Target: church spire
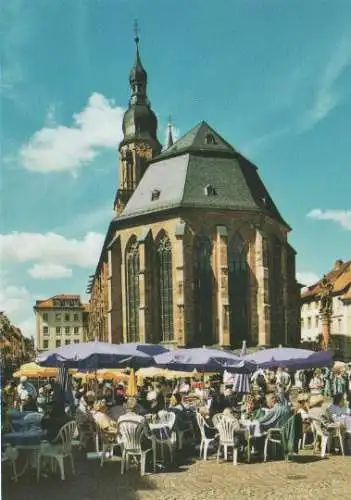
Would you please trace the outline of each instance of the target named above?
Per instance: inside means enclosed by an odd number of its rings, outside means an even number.
[[[147,95],[146,91],[147,83],[147,74],[143,66],[141,61],[139,44],[140,40],[139,35],[139,30],[137,21],[135,21],[134,26],[134,41],[136,45],[136,53],[135,62],[131,70],[129,80],[132,92],[130,104],[144,104],[148,105]]]
[[[168,131],[167,144],[166,149],[170,148],[174,144],[173,135],[173,128],[171,116],[169,116],[168,125]]]

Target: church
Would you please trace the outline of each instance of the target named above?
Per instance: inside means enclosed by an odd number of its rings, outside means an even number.
[[[299,310],[300,289],[295,277],[295,252],[288,242],[289,225],[282,217],[259,176],[257,167],[242,155],[205,121],[201,121],[174,143],[170,126],[167,146],[163,150],[157,135],[157,119],[148,100],[147,74],[141,62],[139,39],[136,35],[136,58],[129,77],[131,97],[123,119],[123,139],[119,146],[120,180],[114,203],[115,217],[111,220],[95,272],[89,279],[90,307],[89,337],[114,343],[137,342],[163,343],[167,346],[191,346],[214,345],[236,348],[245,340],[248,346],[296,346],[300,341]]]

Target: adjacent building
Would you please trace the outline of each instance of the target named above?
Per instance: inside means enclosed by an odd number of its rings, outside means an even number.
[[[343,354],[345,358],[351,359],[351,260],[347,261],[337,260],[332,268],[326,275],[333,287],[332,311],[330,319],[332,346],[335,350]],[[301,298],[301,340],[304,342],[318,342],[319,338],[322,333],[322,327],[320,319],[320,304],[321,280],[313,285],[303,290]]]
[[[82,302],[79,295],[67,295],[63,294],[54,296],[44,300],[37,300],[34,309],[36,320],[36,349],[39,351],[50,349],[73,343],[77,344],[83,342],[87,339],[89,316],[89,305]]]
[[[170,126],[167,147],[163,150],[157,136],[157,119],[148,99],[147,74],[141,62],[138,37],[136,40],[136,58],[129,77],[131,96],[123,121],[123,139],[119,146],[119,185],[114,202],[115,216],[110,224],[96,269],[89,282],[90,302],[90,336],[114,343],[135,342],[152,342],[180,346],[196,346],[216,344],[227,347],[239,347],[244,339],[248,345],[296,345],[300,342],[299,319],[300,289],[295,277],[295,252],[287,238],[291,229],[280,213],[258,173],[258,169],[206,122],[202,121],[174,143]]]
[[[35,357],[34,348],[34,343],[32,338],[25,337],[19,328],[12,324],[11,322],[4,312],[0,312],[0,338],[1,360],[1,374],[6,378],[12,374],[18,366],[27,361],[31,361]]]

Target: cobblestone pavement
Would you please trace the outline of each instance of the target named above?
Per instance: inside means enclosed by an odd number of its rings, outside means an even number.
[[[189,459],[186,463],[166,473],[151,474],[141,477],[139,471],[132,469],[124,476],[120,476],[120,462],[106,463],[102,469],[97,461],[88,461],[82,456],[76,455],[76,476],[72,476],[67,462],[67,478],[63,483],[56,474],[37,483],[34,475],[30,471],[16,483],[8,481],[4,470],[2,490],[4,500],[91,500],[95,499],[108,500],[227,500],[248,499],[273,500],[330,500],[334,495],[340,500],[351,500],[351,457],[332,456],[322,460],[307,451],[293,462],[288,463],[277,461],[265,463],[240,464],[235,468],[230,462],[217,464],[214,455],[206,462]]]

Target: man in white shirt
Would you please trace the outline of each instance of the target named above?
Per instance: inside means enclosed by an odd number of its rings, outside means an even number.
[[[20,383],[17,388],[17,391],[20,401],[22,405],[28,402],[29,399],[35,400],[37,396],[37,393],[35,388],[34,385],[29,382],[28,381],[26,376],[22,376],[20,379]]]

